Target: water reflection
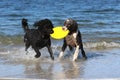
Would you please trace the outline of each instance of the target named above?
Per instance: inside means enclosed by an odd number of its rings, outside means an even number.
[[[27,78],[43,78],[47,79],[52,78],[52,74],[53,76],[52,72],[53,64],[51,63],[43,63],[37,62],[31,65],[30,63],[30,65],[26,65],[24,73],[25,74]]]
[[[84,70],[83,63],[79,62],[67,62],[65,63],[61,63],[62,65],[64,74],[66,78],[75,78],[73,79],[77,78],[79,78],[83,75],[81,74],[84,74]]]
[[[25,65],[25,69],[24,73],[28,79],[28,77],[31,78],[35,78],[50,79],[68,79],[75,78],[73,79],[78,78],[80,78],[84,73],[84,67],[83,65],[84,61],[80,62],[65,61],[60,61],[56,62],[37,62],[31,65],[32,64]]]

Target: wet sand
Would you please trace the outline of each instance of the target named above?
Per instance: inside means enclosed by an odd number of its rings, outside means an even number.
[[[62,60],[58,60],[58,55],[59,49],[58,51],[54,50],[55,54],[55,61],[52,61],[50,58],[48,53],[45,53],[47,54],[41,56],[41,58],[37,59],[34,58],[34,53],[31,49],[30,51],[28,55],[27,56],[24,52],[24,49],[22,48],[18,50],[18,48],[14,48],[13,51],[7,51],[9,52],[1,51],[0,54],[0,78],[3,79],[10,79],[12,80],[13,78],[17,80],[22,78],[23,79],[61,79],[116,79],[120,78],[120,49],[118,48],[100,49],[99,50],[93,49],[86,49],[86,53],[88,57],[88,59],[86,60],[82,59],[79,55],[79,59],[75,62],[72,61],[72,53],[71,55],[65,54],[64,58]],[[42,52],[45,52],[44,48]],[[68,53],[70,52],[65,52]]]

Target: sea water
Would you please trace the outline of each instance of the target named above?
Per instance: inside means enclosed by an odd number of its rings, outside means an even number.
[[[63,0],[28,0],[1,0],[0,3],[0,77],[2,78],[6,77],[9,78],[21,78],[54,79],[68,79],[91,78],[120,78],[119,73],[120,75],[119,67],[120,67],[119,63],[120,51],[120,14],[120,1],[118,0]],[[41,20],[47,18],[51,20],[55,27],[61,25],[62,27],[64,22],[67,18],[71,18],[77,21],[79,29],[82,35],[82,39],[84,48],[87,56],[88,56],[88,60],[83,60],[80,53],[77,61],[76,62],[72,62],[73,52],[70,52],[69,49],[66,50],[64,55],[63,60],[58,60],[58,56],[61,50],[61,47],[63,43],[63,40],[55,40],[51,38],[52,45],[52,49],[54,53],[55,59],[55,61],[52,61],[46,48],[41,49],[42,56],[38,59],[34,58],[35,53],[33,49],[31,48],[28,49],[29,53],[26,55],[23,38],[24,34],[24,32],[22,28],[21,21],[22,18],[26,18],[28,19],[29,27],[32,28],[35,21]]]

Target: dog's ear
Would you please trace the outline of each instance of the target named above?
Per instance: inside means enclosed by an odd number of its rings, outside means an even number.
[[[73,21],[71,26],[70,29],[71,31],[76,32],[78,29],[78,25],[76,21]]]
[[[39,20],[41,21],[36,21],[33,26],[36,28],[39,28],[37,29],[42,30],[45,25],[45,24],[44,20]]]

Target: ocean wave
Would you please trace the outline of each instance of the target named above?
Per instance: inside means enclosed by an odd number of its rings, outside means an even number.
[[[7,44],[8,45],[12,43],[13,44],[17,44],[15,45],[23,43],[23,36],[19,35],[11,36],[6,35],[2,34],[4,35],[0,35],[0,44],[5,45]]]
[[[91,42],[88,40],[87,40],[84,42],[83,43],[84,48],[115,48],[113,47],[117,48],[120,48],[120,43],[119,38],[115,39],[116,38],[113,39],[107,38],[106,39],[98,38],[98,41],[97,39]],[[23,37],[23,35],[9,36],[5,35],[7,36],[0,35],[0,45],[7,45],[14,44],[15,47],[15,45],[17,46],[21,45],[20,46],[24,44]],[[60,48],[61,49],[63,42],[63,40],[57,40],[51,39],[52,47],[54,48],[58,48],[59,49]],[[110,39],[110,41],[108,40]],[[101,41],[102,40],[104,41]]]
[[[113,48],[120,48],[120,43],[118,42],[109,42],[104,41],[100,42],[83,42],[83,47],[87,49],[100,49]],[[52,46],[53,49],[61,50],[61,48],[63,44],[63,42],[59,42],[61,43],[54,43]]]
[[[83,47],[86,48],[120,48],[120,42],[112,42],[104,41],[92,42],[86,41],[88,42],[83,42]],[[15,47],[15,45],[19,46],[20,44],[20,46],[24,44],[23,37],[19,36],[20,37],[16,37],[12,38],[14,37],[10,38],[11,37],[5,38],[1,38],[0,43],[1,45],[5,45],[14,44]],[[51,40],[52,45],[52,49],[53,48],[61,49],[63,43],[62,40],[58,41],[54,40]]]
[[[108,42],[102,41],[104,42],[86,42],[82,45],[84,45],[84,48],[119,48],[120,47],[120,43],[114,42]]]

